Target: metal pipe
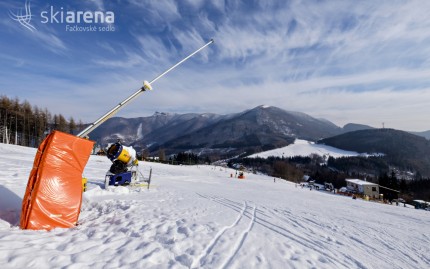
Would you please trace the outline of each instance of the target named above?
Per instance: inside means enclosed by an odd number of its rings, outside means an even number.
[[[139,95],[147,90],[144,86],[137,91],[102,116],[93,123],[91,124],[77,135],[79,137],[84,137],[86,136],[105,121],[114,115],[124,106],[129,102],[134,99]],[[181,64],[214,42],[212,38],[210,41],[189,55],[168,69],[149,82],[150,85],[162,77]]]

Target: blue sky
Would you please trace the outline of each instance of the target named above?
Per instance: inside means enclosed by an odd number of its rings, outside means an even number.
[[[67,1],[29,0],[33,32],[13,19],[13,14],[25,13],[25,0],[0,2],[0,94],[13,98],[18,97],[42,108],[87,122],[92,122],[138,89],[144,80],[150,80],[185,56],[214,37],[215,43],[153,85],[154,91],[143,94],[120,112],[118,116],[129,117],[148,116],[157,111],[182,113],[191,112],[212,112],[222,114],[237,112],[263,104],[277,106],[287,110],[303,112],[315,117],[327,119],[340,126],[350,122],[401,129],[415,131],[430,130],[430,1],[356,1],[352,0],[266,1],[225,1],[185,0],[181,1],[95,0],[71,0]],[[51,6],[55,12],[101,11],[114,13],[114,23],[81,23],[76,26],[112,27],[115,31],[72,32],[65,29],[71,23],[43,23],[42,11],[50,16]]]

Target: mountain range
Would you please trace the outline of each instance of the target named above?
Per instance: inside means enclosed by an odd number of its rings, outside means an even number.
[[[316,119],[304,113],[288,111],[275,107],[263,106],[258,107],[238,113],[223,115],[209,113],[199,114],[194,113],[182,114],[173,114],[156,112],[153,116],[127,119],[118,117],[111,118],[101,125],[92,133],[90,138],[102,145],[115,142],[119,139],[125,144],[135,147],[138,151],[144,149],[154,152],[161,148],[170,153],[189,150],[201,153],[202,152],[234,153],[248,151],[266,150],[287,145],[293,142],[296,137],[315,141],[324,138],[343,133],[342,129],[329,121],[322,119]]]
[[[131,145],[139,152],[145,149],[154,154],[161,149],[165,150],[166,154],[170,154],[185,151],[192,151],[199,154],[231,156],[244,153],[249,154],[281,147],[291,144],[297,138],[314,141],[332,137],[350,132],[375,128],[365,125],[351,123],[341,127],[325,119],[318,119],[301,112],[287,111],[276,107],[263,105],[238,113],[223,115],[208,113],[200,114],[196,113],[176,114],[157,112],[153,115],[148,117],[128,118],[115,117],[108,120],[91,133],[90,138],[103,146],[121,140],[123,144]],[[430,135],[429,131],[415,134],[423,136]]]

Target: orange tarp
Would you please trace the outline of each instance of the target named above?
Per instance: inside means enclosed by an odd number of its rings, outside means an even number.
[[[80,211],[82,199],[82,174],[91,152],[94,142],[68,134],[57,131],[54,131],[46,137],[39,147],[35,157],[33,167],[29,177],[25,194],[23,198],[20,225],[21,229],[29,229],[38,230],[42,229],[49,230],[56,228],[68,228],[76,225]]]

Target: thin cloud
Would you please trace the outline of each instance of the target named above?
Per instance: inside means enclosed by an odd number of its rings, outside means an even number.
[[[198,31],[194,28],[190,31],[181,31],[177,33],[174,33],[176,38],[180,43],[182,45],[183,51],[187,51],[191,52],[195,49],[203,45],[209,41],[209,37],[205,40]],[[209,61],[208,60],[208,51],[202,51],[201,55],[199,56],[203,57],[205,62]]]
[[[117,51],[110,43],[106,42],[99,42],[97,43],[100,48],[102,48],[108,52],[112,54],[117,54]]]
[[[144,59],[139,55],[135,53],[126,53],[125,57],[121,57],[126,59],[117,60],[101,59],[94,59],[93,62],[98,65],[105,67],[112,68],[131,68],[140,65],[144,62]]]
[[[102,11],[106,10],[105,9],[104,1],[102,0],[88,0],[88,2],[93,4],[98,10]]]
[[[35,32],[35,38],[38,40],[35,42],[41,42],[45,48],[57,54],[64,54],[68,49],[67,47],[60,37],[53,33],[44,32],[40,31],[36,31],[38,32]]]
[[[129,0],[130,3],[141,10],[142,16],[147,22],[152,24],[163,23],[163,24],[177,20],[181,18],[176,1],[172,0],[158,1],[147,1],[133,0]]]

